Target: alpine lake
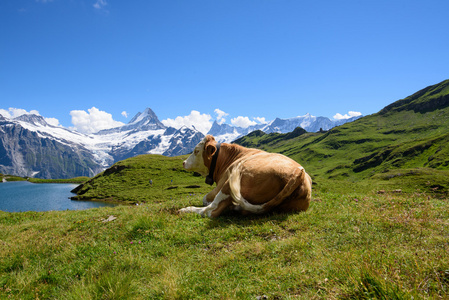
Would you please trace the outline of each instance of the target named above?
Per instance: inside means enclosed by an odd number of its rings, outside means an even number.
[[[70,197],[76,195],[71,192],[78,184],[55,183],[31,183],[27,181],[12,181],[10,182],[0,182],[0,211],[13,212],[36,211],[51,211],[74,210],[81,210],[106,206],[114,206],[117,204],[95,201],[85,201],[71,200]]]

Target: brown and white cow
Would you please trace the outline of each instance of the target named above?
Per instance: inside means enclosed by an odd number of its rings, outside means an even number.
[[[218,145],[213,136],[207,135],[195,148],[193,152],[183,163],[185,169],[197,172],[206,177],[206,182],[210,184],[217,183],[216,187],[203,198],[204,207],[187,207],[180,210],[180,212],[194,212],[203,216],[218,217],[223,211],[231,209],[237,210],[243,213],[252,213],[259,214],[275,210],[282,212],[306,211],[311,200],[311,192],[312,180],[303,167],[293,160],[281,154],[269,153],[261,150],[248,148],[233,144],[222,143]]]

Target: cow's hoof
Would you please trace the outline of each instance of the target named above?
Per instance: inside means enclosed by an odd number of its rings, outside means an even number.
[[[180,213],[188,213],[195,212],[195,210],[196,208],[191,206],[190,207],[186,207],[179,210],[177,211]]]
[[[181,208],[183,209],[179,209],[178,212],[179,213],[184,213],[189,212],[187,208]]]

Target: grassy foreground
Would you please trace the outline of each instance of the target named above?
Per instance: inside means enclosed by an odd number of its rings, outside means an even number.
[[[298,214],[243,217],[231,214],[212,220],[189,214],[178,214],[177,210],[188,205],[201,205],[202,195],[186,192],[170,199],[164,198],[137,206],[121,206],[80,211],[8,213],[0,212],[0,299],[258,299],[378,299],[437,299],[449,297],[449,203],[446,199],[419,192],[402,193],[380,192],[374,186],[334,181],[314,185],[313,202],[307,212]],[[113,214],[115,220],[102,222]]]

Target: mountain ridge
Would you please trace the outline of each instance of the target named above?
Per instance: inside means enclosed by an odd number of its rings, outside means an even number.
[[[266,133],[286,133],[294,131],[298,126],[310,132],[326,131],[334,127],[356,120],[363,116],[358,116],[347,119],[339,120],[332,120],[326,117],[317,117],[308,113],[305,115],[285,119],[277,118],[265,124],[259,124],[250,126],[246,128],[235,126],[224,123],[219,125],[216,120],[207,134],[210,134],[214,136],[218,142],[229,142],[240,138],[256,130],[260,130]]]
[[[103,169],[98,166],[93,155],[86,149],[78,145],[74,145],[70,146],[65,143],[40,135],[36,132],[10,122],[4,118],[0,120],[0,173],[18,175],[24,177],[31,177],[35,176],[43,178],[50,178],[54,174],[60,174],[61,178],[66,178],[80,176],[92,176],[101,171]]]
[[[387,106],[378,113],[383,114],[393,111],[412,110],[416,112],[420,112],[422,113],[429,112],[437,108],[441,109],[449,106],[449,80],[445,80],[437,84],[429,86],[403,99],[397,101]]]
[[[93,134],[96,134],[102,135],[109,134],[114,132],[118,132],[136,130],[155,130],[166,129],[167,127],[160,122],[156,114],[150,108],[146,108],[143,113],[139,112],[133,117],[129,123],[124,125],[108,129],[101,130]]]

